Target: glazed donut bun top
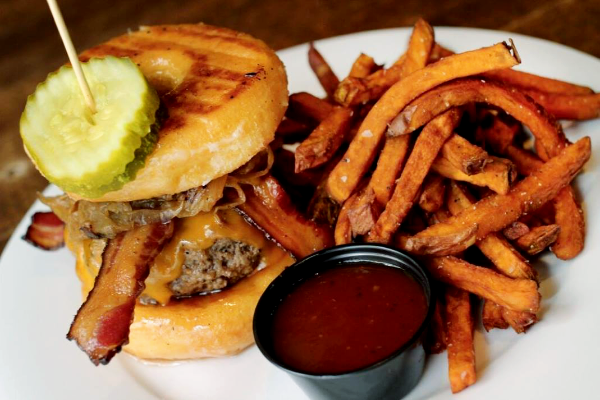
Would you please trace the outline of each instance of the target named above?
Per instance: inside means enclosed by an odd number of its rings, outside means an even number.
[[[122,188],[89,201],[131,201],[178,193],[194,187],[199,187],[242,166],[273,140],[275,131],[287,107],[287,79],[283,65],[277,56],[265,43],[246,34],[202,24],[189,25],[168,25],[147,27],[115,38],[82,53],[80,60],[110,55],[131,58],[139,67],[151,85],[157,90],[162,104],[168,112],[168,117],[162,124],[155,149],[146,159],[146,163],[133,180],[125,184]]]

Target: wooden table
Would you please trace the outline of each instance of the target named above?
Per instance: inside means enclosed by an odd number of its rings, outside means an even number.
[[[309,41],[359,31],[412,25],[420,15],[436,26],[468,26],[509,31],[538,37],[561,43],[600,57],[600,0],[594,0],[511,0],[495,3],[477,0],[449,0],[444,2],[432,0],[329,1],[325,0],[267,0],[263,1],[243,0],[125,0],[110,2],[102,0],[58,0],[78,49],[83,49],[142,25],[166,23],[202,22],[228,27],[249,33],[264,40],[274,48],[279,49]],[[0,47],[3,53],[0,63],[0,216],[0,252],[16,225],[34,200],[36,192],[41,190],[48,184],[33,167],[24,153],[18,131],[18,121],[27,96],[46,75],[66,61],[66,56],[44,0],[17,0],[0,3]]]

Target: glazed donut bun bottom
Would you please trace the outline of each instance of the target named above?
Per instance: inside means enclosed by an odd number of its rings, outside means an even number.
[[[176,261],[174,265],[167,265],[164,261],[176,259],[181,243],[193,243],[199,248],[206,248],[225,233],[229,238],[242,240],[260,249],[261,261],[254,273],[220,292],[179,299],[167,298],[164,305],[143,305],[138,302],[135,308],[134,320],[130,327],[129,344],[123,348],[127,352],[143,359],[174,360],[192,359],[233,355],[238,353],[254,343],[252,325],[254,311],[260,297],[266,288],[285,268],[293,263],[293,259],[274,243],[266,239],[261,231],[248,223],[232,209],[220,214],[221,218],[217,219],[210,213],[177,221],[176,232],[172,240],[161,252],[152,266],[150,275],[146,281],[146,294],[151,293],[164,298],[163,291],[168,290],[168,281],[180,273],[181,265]],[[70,240],[67,236],[67,244],[76,257],[76,272],[82,283],[83,299],[92,288],[99,265],[99,257],[92,250],[93,240]],[[211,234],[208,238],[201,233],[209,222]]]
[[[118,190],[109,192],[99,198],[83,200],[109,202],[129,202],[180,193],[190,189],[200,187],[237,169],[269,145],[287,107],[288,95],[285,69],[276,54],[265,43],[246,34],[202,24],[143,27],[85,51],[80,57],[84,61],[90,58],[107,56],[128,57],[136,63],[150,84],[157,90],[165,116],[158,133],[158,142],[133,180]],[[262,293],[273,279],[293,261],[287,253],[265,237],[261,231],[248,223],[232,208],[217,213],[209,212],[186,218],[175,218],[175,233],[153,262],[141,298],[152,301],[137,302],[125,351],[144,359],[174,360],[224,356],[238,353],[253,343],[252,322],[254,310]],[[260,262],[252,273],[221,292],[175,299],[168,285],[180,276],[184,259],[184,246],[192,246],[196,250],[207,250],[218,238],[229,238],[249,244],[260,250]],[[81,281],[84,299],[92,288],[102,260],[104,240],[66,237],[67,244],[76,256],[76,272]]]

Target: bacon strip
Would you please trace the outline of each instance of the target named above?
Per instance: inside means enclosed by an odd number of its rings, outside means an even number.
[[[148,275],[150,265],[163,246],[173,234],[174,226],[172,221],[166,224],[156,223],[137,227],[132,230],[120,234],[113,239],[109,240],[104,252],[102,264],[92,290],[78,312],[67,335],[67,339],[76,341],[79,347],[86,352],[94,364],[107,364],[110,360],[128,341],[129,329],[133,319],[136,300],[145,288],[145,280]]]
[[[23,239],[33,245],[44,250],[55,250],[64,246],[64,223],[52,212],[37,212],[32,216],[31,223]]]
[[[295,207],[287,194],[276,179],[269,175],[265,175],[253,185],[243,185],[246,198],[245,203],[238,205],[238,209],[247,217],[293,255],[298,258],[303,258],[317,251],[334,245],[332,230],[327,226],[318,224],[305,218]]]

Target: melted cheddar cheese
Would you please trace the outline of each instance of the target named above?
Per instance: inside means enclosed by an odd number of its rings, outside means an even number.
[[[149,275],[145,282],[146,287],[143,293],[153,298],[163,305],[168,303],[172,295],[169,284],[181,274],[184,257],[182,249],[184,245],[190,245],[197,249],[207,249],[218,239],[224,237],[245,242],[260,249],[261,255],[261,260],[257,269],[254,274],[268,265],[281,264],[289,265],[293,263],[293,259],[274,243],[268,240],[260,230],[247,222],[234,210],[219,211],[218,216],[212,212],[199,214],[193,217],[175,220],[176,226],[174,236],[157,257],[151,267]],[[82,282],[82,289],[84,298],[92,287],[100,266],[103,247],[103,242],[84,239],[81,245],[67,237],[67,243],[77,258],[76,271]]]

